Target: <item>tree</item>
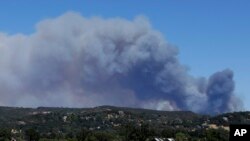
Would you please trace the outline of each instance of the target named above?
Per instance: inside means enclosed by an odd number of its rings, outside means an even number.
[[[223,141],[227,141],[229,139],[229,135],[227,131],[221,128],[217,129],[210,129],[206,131],[206,136],[207,140],[212,141],[219,141],[217,140]]]
[[[0,141],[9,140],[11,139],[11,131],[7,129],[0,129]]]
[[[70,139],[74,138],[74,134],[71,132],[70,132],[66,134],[65,137],[66,139]]]
[[[152,129],[151,131],[150,128],[148,124],[143,124],[140,128],[139,136],[140,134],[139,139],[140,141],[144,141],[148,138],[152,136],[153,136],[154,133]]]
[[[98,141],[110,141],[114,139],[114,138],[115,137],[110,134],[106,132],[98,132],[94,133],[94,134]]]
[[[124,132],[125,137],[125,141],[139,141],[139,138],[138,138],[140,134],[139,132],[134,125],[130,123],[131,124],[127,124],[125,127]]]
[[[181,132],[179,132],[175,135],[176,141],[188,141],[188,136],[185,134]]]
[[[125,138],[125,141],[144,141],[150,137],[153,136],[154,132],[155,131],[151,130],[148,124],[144,124],[140,126],[136,126],[130,123],[126,125],[124,130],[123,133],[125,134],[123,134]]]
[[[99,141],[94,135],[90,135],[84,140],[87,141]]]
[[[170,128],[166,128],[162,130],[161,135],[166,138],[173,138],[175,136],[175,132],[174,129]]]
[[[86,129],[82,129],[76,136],[78,141],[85,141],[85,140],[90,133],[90,131]]]
[[[25,133],[26,139],[29,141],[38,141],[40,137],[39,133],[35,130],[31,128],[31,129],[26,130]]]

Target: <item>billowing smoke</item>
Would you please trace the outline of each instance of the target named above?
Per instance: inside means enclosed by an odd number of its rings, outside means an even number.
[[[153,29],[145,18],[140,17],[136,18],[132,21],[118,18],[111,19],[93,18],[87,19],[76,13],[67,13],[57,18],[45,20],[37,24],[36,32],[30,35],[17,34],[13,35],[0,34],[0,105],[19,106],[55,106],[88,107],[102,105],[109,105],[124,106],[148,108],[162,110],[191,110],[197,112],[217,113],[238,110],[240,103],[234,95],[234,84],[232,71],[226,70],[213,74],[208,80],[204,78],[195,78],[189,75],[185,67],[177,59],[178,52],[177,48],[170,45],[161,34]]]

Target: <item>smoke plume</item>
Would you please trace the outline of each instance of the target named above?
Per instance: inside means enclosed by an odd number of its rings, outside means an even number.
[[[234,89],[233,72],[230,70],[226,70],[215,73],[209,79],[201,78],[195,78],[189,75],[185,66],[181,64],[177,58],[178,52],[177,48],[169,44],[159,32],[153,29],[145,18],[141,17],[136,18],[132,21],[118,18],[111,19],[93,18],[85,18],[78,14],[70,12],[56,18],[42,21],[37,24],[35,33],[28,35],[19,34],[11,35],[0,33],[0,105],[17,106],[58,106],[81,107],[88,107],[102,105],[108,105],[138,107],[162,110],[191,110],[196,112],[209,113],[218,113],[238,110],[240,101],[234,96]]]

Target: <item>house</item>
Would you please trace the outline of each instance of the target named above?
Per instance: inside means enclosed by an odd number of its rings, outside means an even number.
[[[152,141],[176,141],[172,138],[158,138],[156,137],[151,140]]]
[[[21,133],[19,131],[15,129],[11,129],[11,133],[14,134],[16,134]]]
[[[67,122],[67,116],[63,116],[63,122]]]

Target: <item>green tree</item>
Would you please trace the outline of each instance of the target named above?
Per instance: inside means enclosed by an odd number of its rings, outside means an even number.
[[[145,124],[144,124],[141,126],[135,126],[132,124],[128,124],[125,126],[124,133],[124,138],[125,136],[124,140],[127,141],[144,141],[150,137],[153,136],[154,132],[154,131],[150,129],[149,125]]]
[[[105,132],[97,132],[94,134],[98,141],[110,141],[114,139],[114,136],[109,133]]]
[[[84,140],[87,141],[99,141],[94,135],[90,135]]]
[[[144,141],[148,138],[152,136],[153,136],[154,133],[153,130],[151,130],[148,124],[143,124],[140,128],[139,135],[139,139],[140,141]]]
[[[11,138],[11,131],[7,129],[0,129],[0,141],[10,140]]]
[[[90,133],[90,131],[86,129],[82,129],[76,136],[78,141],[85,141],[85,140]]]
[[[25,133],[26,139],[29,141],[38,141],[40,137],[39,133],[35,130],[31,128],[31,129],[26,130]]]
[[[206,136],[207,140],[212,141],[219,141],[217,140],[223,141],[227,141],[229,139],[229,135],[228,131],[225,130],[221,128],[217,129],[210,129],[206,131]]]
[[[175,130],[171,128],[166,128],[162,130],[161,135],[166,138],[173,138],[175,135]]]
[[[139,141],[139,138],[138,138],[140,134],[139,132],[134,125],[130,124],[127,124],[125,127],[124,131],[125,135],[125,141]]]
[[[176,141],[188,141],[188,136],[185,134],[181,132],[178,132],[175,136]]]

